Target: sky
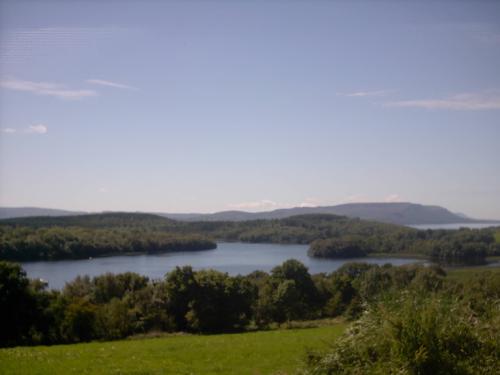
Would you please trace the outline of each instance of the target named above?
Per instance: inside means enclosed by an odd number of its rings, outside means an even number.
[[[474,217],[500,219],[500,1],[168,1],[1,1],[0,6],[0,206],[33,206],[89,211],[210,212],[235,209],[258,211],[284,207],[330,205],[351,202],[400,201],[439,205]]]

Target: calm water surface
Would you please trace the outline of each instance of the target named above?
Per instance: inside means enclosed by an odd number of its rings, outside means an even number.
[[[480,229],[490,227],[500,226],[500,223],[452,223],[448,224],[430,224],[410,225],[410,227],[423,230],[430,229],[443,229],[456,230],[461,228]]]
[[[49,288],[59,289],[63,287],[66,282],[72,280],[78,275],[86,275],[95,276],[107,272],[120,273],[129,271],[138,273],[153,278],[161,278],[168,272],[177,266],[190,265],[195,269],[211,268],[234,275],[239,274],[248,274],[255,270],[269,271],[275,266],[291,258],[297,259],[306,265],[311,273],[332,272],[348,261],[312,258],[307,256],[308,245],[247,244],[243,243],[218,243],[218,249],[193,252],[179,252],[154,255],[120,256],[78,260],[27,262],[22,264],[29,278],[41,278],[49,282]],[[380,264],[389,263],[396,265],[421,262],[421,260],[405,258],[361,258],[348,260]]]

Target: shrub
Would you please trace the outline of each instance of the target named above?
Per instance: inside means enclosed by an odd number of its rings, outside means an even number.
[[[428,374],[494,374],[500,367],[500,342],[499,311],[491,318],[473,316],[474,312],[465,304],[441,295],[425,297],[417,293],[404,292],[397,298],[389,299],[372,307],[341,339],[335,342],[331,351],[325,354],[309,355],[309,367],[306,374],[409,374],[413,375]]]

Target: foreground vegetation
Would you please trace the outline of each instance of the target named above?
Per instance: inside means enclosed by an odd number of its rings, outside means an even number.
[[[40,283],[27,280],[19,265],[0,261],[0,345],[6,346],[69,343],[100,340],[115,340],[136,334],[149,335],[162,331],[174,333],[171,338],[47,347],[0,349],[0,369],[2,373],[71,371],[97,373],[121,372],[226,373],[269,373],[275,370],[288,371],[295,369],[307,374],[493,374],[500,366],[500,269],[474,268],[453,270],[449,275],[440,267],[375,265],[350,262],[331,274],[310,275],[301,263],[291,259],[268,273],[257,271],[247,276],[232,277],[220,272],[209,270],[195,272],[189,267],[178,268],[166,275],[164,280],[151,281],[142,276],[130,273],[114,275],[108,274],[92,278],[80,277],[67,284],[62,292],[46,291]],[[343,325],[310,330],[233,333],[268,329],[280,324],[297,325],[301,320],[340,317],[354,322],[337,340],[332,339],[344,329]],[[227,335],[195,336],[175,333],[179,331],[197,333],[232,333]],[[329,340],[323,340],[329,329]]]
[[[500,256],[499,229],[423,230],[332,215],[302,215],[279,220],[258,220],[242,222],[180,222],[149,214],[110,213],[65,217],[47,217],[0,220],[0,259],[25,260],[81,258],[120,253],[148,252],[160,252],[178,250],[194,250],[214,248],[215,244],[212,239],[258,243],[310,244],[309,254],[314,257],[351,258],[376,254],[409,255],[423,256],[439,262],[476,264],[485,262],[486,257]]]
[[[288,260],[268,273],[256,271],[246,276],[232,276],[213,270],[194,271],[188,266],[176,269],[168,273],[163,280],[152,280],[134,273],[106,274],[92,278],[79,276],[61,291],[47,291],[39,281],[29,281],[20,266],[14,263],[0,262],[0,333],[0,346],[71,343],[101,339],[120,339],[130,335],[147,333],[152,331],[208,333],[244,331],[248,329],[265,328],[277,323],[298,320],[306,320],[344,316],[350,319],[358,317],[366,305],[380,294],[390,290],[412,289],[419,287],[427,288],[429,284],[441,282],[445,271],[437,267],[408,266],[398,267],[351,263],[330,274],[310,275],[306,267],[296,260]]]
[[[369,305],[361,318],[351,326],[347,332],[326,352],[309,355],[309,365],[304,374],[483,374],[497,374],[500,367],[500,273],[497,269],[480,273],[462,270],[454,275],[453,279],[441,284],[434,284],[433,288],[422,290],[417,289],[386,293]],[[467,282],[456,282],[457,278]]]
[[[5,349],[0,349],[0,373],[5,374],[79,374],[84,373],[101,374],[126,373],[141,374],[287,374],[294,373],[295,369],[303,365],[306,350],[323,350],[343,332],[345,324],[338,324],[316,328],[277,330],[239,334],[201,335],[185,335],[160,338],[66,345],[29,347]]]

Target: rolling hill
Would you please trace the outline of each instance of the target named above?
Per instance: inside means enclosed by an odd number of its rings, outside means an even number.
[[[13,218],[25,217],[46,216],[70,216],[82,214],[85,214],[85,212],[79,211],[72,211],[57,209],[46,208],[30,207],[0,207],[0,219]]]
[[[156,212],[152,214],[179,221],[191,222],[196,221],[208,222],[221,221],[230,221],[235,222],[253,220],[266,220],[287,218],[292,216],[308,214],[331,214],[400,225],[437,224],[465,223],[484,222],[499,223],[499,220],[479,220],[468,217],[463,214],[454,213],[443,207],[403,202],[395,203],[351,203],[332,206],[314,207],[301,207],[278,209],[272,211],[258,212],[234,211],[224,211],[206,214],[196,213],[168,213]],[[0,207],[0,219],[30,217],[43,217],[66,216],[85,215],[85,212],[31,207]]]
[[[445,208],[438,206],[433,206],[402,202],[398,203],[352,203],[333,206],[315,207],[299,207],[283,209],[279,209],[271,211],[254,213],[242,211],[224,211],[211,214],[176,214],[160,213],[158,214],[172,219],[186,221],[242,221],[264,219],[281,219],[297,215],[310,214],[331,214],[395,224],[402,225],[431,224],[464,223],[469,223],[488,220],[476,220],[453,213]]]

